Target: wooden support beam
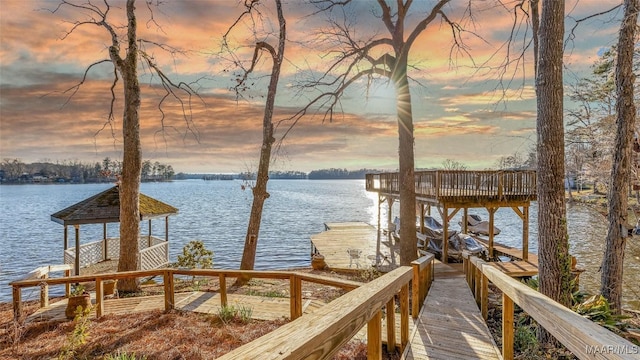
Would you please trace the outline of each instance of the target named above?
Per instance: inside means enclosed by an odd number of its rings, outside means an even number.
[[[481,284],[480,299],[480,308],[483,319],[486,321],[488,316],[488,291],[489,293],[488,284],[488,278],[483,274],[481,274],[481,278],[480,280]]]
[[[108,250],[107,231],[107,226],[106,222],[104,223],[103,224],[103,259],[104,261],[108,260]]]
[[[173,272],[170,270],[165,270],[163,273],[164,290],[165,300],[165,311],[169,311],[175,308],[174,279]]]
[[[223,307],[227,306],[227,295],[226,278],[225,274],[219,274],[219,289],[221,300],[221,306]]]
[[[12,296],[13,306],[14,320],[19,322],[21,320],[22,316],[22,311],[21,292],[21,288],[19,287],[13,286],[12,289]]]
[[[103,316],[104,312],[104,284],[103,280],[99,277],[97,277],[95,281],[96,293],[96,301],[95,306],[96,314],[96,318],[99,318]]]
[[[79,229],[79,225],[74,225],[75,231],[75,260],[74,264],[75,270],[75,275],[79,275],[80,270],[80,250]]]
[[[381,333],[382,315],[381,311],[377,311],[375,315],[370,319],[367,325],[367,360],[382,360],[382,338]]]
[[[441,213],[441,217],[443,220],[443,244],[442,246],[443,252],[441,261],[446,264],[447,262],[448,264],[448,208],[445,206],[443,206],[443,210]]]
[[[69,298],[71,291],[71,286],[69,282],[65,283],[65,297]],[[64,271],[65,277],[70,277],[71,275],[71,269],[69,269]]]
[[[481,279],[482,275],[481,271],[479,267],[475,267],[474,286],[474,297],[479,308],[481,305],[480,301],[481,295]]]
[[[291,320],[294,320],[301,316],[302,316],[302,290],[301,292],[302,284],[302,279],[293,273],[290,278],[290,312]]]
[[[168,242],[169,240],[169,218],[167,215],[165,218],[165,241]]]
[[[467,233],[468,231],[468,225],[467,221],[468,213],[468,208],[466,207],[464,207],[462,224],[462,229],[463,233]]]
[[[41,279],[45,280],[41,286],[40,297],[40,306],[41,308],[46,307],[49,305],[49,287],[47,282],[46,284],[46,280],[49,276],[48,273],[42,275]]]
[[[408,283],[401,287],[400,294],[400,307],[401,327],[400,331],[401,333],[401,352],[403,352],[409,342],[409,287]]]
[[[529,245],[528,241],[529,229],[529,207],[524,205],[523,210],[523,252],[522,257],[524,261],[528,261],[529,256],[529,250],[528,252]]]
[[[396,347],[396,336],[395,313],[395,295],[387,302],[386,307],[386,318],[387,340],[387,347],[388,351],[393,352]]]
[[[494,254],[494,215],[496,211],[499,208],[495,207],[487,207],[487,210],[489,214],[489,247],[489,258],[493,260]]]
[[[514,356],[514,304],[513,300],[503,293],[502,298],[502,351],[504,360],[513,360]]]
[[[453,209],[455,210],[450,214],[447,215],[446,223],[447,221],[447,223],[451,221],[456,214],[458,213],[461,208],[458,207]]]

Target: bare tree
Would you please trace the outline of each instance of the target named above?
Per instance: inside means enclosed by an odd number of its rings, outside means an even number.
[[[468,166],[463,163],[456,160],[450,159],[445,159],[442,163],[443,169],[448,170],[460,170],[462,171],[467,170]]]
[[[571,261],[568,250],[568,237],[564,191],[564,158],[563,93],[563,55],[564,15],[565,5],[564,0],[543,1],[539,32],[539,52],[537,60],[536,92],[537,98],[537,156],[538,232],[539,278],[539,288],[540,292],[564,305],[569,305],[571,297],[570,276]],[[542,343],[552,342],[552,336],[540,326],[538,336]]]
[[[461,35],[464,31],[462,27],[447,16],[443,9],[450,0],[440,0],[424,13],[412,10],[413,1],[409,0],[388,3],[384,0],[377,0],[375,19],[381,22],[386,30],[386,34],[375,33],[367,38],[358,35],[363,33],[352,28],[346,18],[341,20],[330,17],[338,13],[337,9],[344,9],[353,1],[319,0],[311,0],[318,8],[317,13],[325,13],[329,17],[330,29],[323,29],[324,37],[331,47],[328,51],[336,56],[324,73],[304,86],[308,89],[321,92],[311,100],[308,105],[294,116],[294,124],[298,119],[314,109],[324,108],[324,119],[332,120],[334,113],[340,111],[340,100],[347,89],[361,80],[365,80],[368,87],[379,78],[392,84],[396,92],[396,107],[399,144],[399,162],[400,230],[400,260],[402,265],[407,265],[417,257],[417,242],[415,224],[414,135],[414,130],[408,70],[409,66],[409,55],[412,47],[418,38],[435,20],[440,19],[445,26],[449,27],[453,37],[454,47],[452,53],[456,50],[468,55],[462,41]],[[406,28],[412,14],[415,25],[410,31]]]
[[[90,2],[78,4],[67,0],[62,0],[53,13],[57,12],[64,7],[70,7],[86,15],[86,19],[74,22],[71,28],[62,39],[66,38],[79,28],[87,26],[96,26],[105,31],[110,43],[108,50],[109,58],[97,61],[87,67],[80,82],[66,91],[73,96],[88,79],[88,73],[94,66],[105,63],[111,63],[114,68],[111,90],[111,106],[107,122],[109,127],[114,119],[114,105],[117,99],[116,88],[118,81],[122,78],[123,86],[124,110],[122,123],[123,139],[123,158],[119,188],[120,204],[120,250],[118,271],[138,270],[140,266],[138,258],[139,248],[139,192],[142,162],[142,152],[140,138],[140,121],[139,116],[141,100],[141,94],[138,76],[138,60],[142,59],[145,65],[159,77],[162,86],[166,92],[159,105],[168,97],[174,97],[184,106],[183,102],[176,92],[181,91],[189,95],[196,93],[185,83],[175,84],[157,67],[152,56],[148,55],[139,45],[144,44],[156,45],[163,49],[171,48],[138,38],[135,0],[127,0],[125,9],[127,18],[126,33],[123,37],[119,33],[120,27],[113,25],[109,18],[112,7],[107,0],[100,6]],[[117,285],[121,291],[128,292],[137,290],[138,286],[137,280],[127,278]],[[150,11],[152,2],[145,4]],[[120,46],[124,44],[125,50]]]
[[[246,88],[249,75],[253,73],[262,52],[268,53],[272,61],[272,66],[263,119],[263,133],[259,164],[255,183],[252,187],[253,201],[246,235],[244,249],[240,269],[245,270],[253,270],[255,263],[256,251],[260,228],[263,208],[265,200],[270,196],[267,190],[267,185],[269,177],[269,169],[271,158],[272,147],[275,142],[273,116],[275,101],[281,66],[284,58],[286,35],[286,23],[282,8],[281,0],[275,0],[279,29],[277,49],[266,41],[258,41],[255,45],[253,56],[249,66],[238,79],[235,88],[236,93],[239,97],[242,89]],[[260,4],[260,0],[252,0],[245,3],[245,10],[226,33],[224,37],[225,45],[229,32],[246,16],[252,16],[255,9]],[[242,282],[243,278],[238,280]]]
[[[601,294],[608,299],[614,312],[620,315],[621,309],[624,251],[625,247],[625,241],[627,237],[628,196],[627,192],[630,178],[632,144],[636,114],[636,106],[634,102],[634,87],[635,75],[633,71],[633,63],[634,45],[638,24],[638,12],[640,8],[640,0],[624,0],[624,16],[620,29],[617,50],[617,55],[615,83],[617,91],[616,112],[617,129],[615,139],[615,147],[608,194],[609,203],[608,216],[609,225],[607,235],[606,248],[603,260],[601,278]]]

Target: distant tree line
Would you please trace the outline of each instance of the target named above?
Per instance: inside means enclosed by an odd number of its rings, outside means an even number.
[[[380,172],[379,170],[367,169],[351,170],[335,168],[331,168],[329,169],[315,170],[311,171],[308,175],[308,179],[312,180],[323,179],[365,179],[365,174],[370,173]]]
[[[25,163],[18,159],[5,158],[0,164],[0,182],[16,184],[25,183],[49,183],[53,182],[68,183],[90,183],[117,182],[117,176],[122,172],[122,162],[105,157],[102,162],[84,163],[77,160],[69,160],[55,161],[45,160],[33,163]],[[174,178],[175,173],[171,165],[163,164],[157,161],[147,160],[143,162],[141,177],[143,181],[166,181]]]

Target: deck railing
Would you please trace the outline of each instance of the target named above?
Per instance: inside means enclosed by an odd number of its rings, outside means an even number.
[[[488,282],[490,281],[503,292],[502,299],[502,351],[504,360],[513,359],[514,355],[513,347],[514,343],[514,303],[519,306],[576,356],[581,359],[637,359],[638,353],[638,347],[621,337],[576,313],[500,271],[489,263],[482,260],[465,252],[463,256],[464,261],[463,266],[467,281],[481,309],[482,315],[486,320],[488,304]]]
[[[164,304],[167,311],[175,307],[175,276],[218,277],[221,306],[227,305],[227,278],[261,278],[290,280],[290,316],[293,321],[268,334],[225,355],[223,359],[248,358],[264,358],[268,353],[273,358],[301,359],[310,357],[317,358],[327,358],[336,352],[367,323],[368,337],[368,359],[380,358],[382,346],[382,309],[386,307],[387,348],[396,348],[396,295],[400,299],[400,346],[403,351],[409,340],[409,286],[413,279],[413,317],[420,311],[433,277],[432,266],[434,256],[430,254],[413,262],[411,267],[400,267],[367,284],[324,276],[288,271],[263,271],[196,269],[176,269],[172,268],[57,278],[41,278],[12,281],[14,316],[17,321],[23,316],[22,309],[21,290],[25,288],[89,282],[95,282],[96,296],[95,310],[97,318],[104,314],[103,285],[106,280],[162,276],[164,287]],[[303,316],[302,281],[337,287],[351,292],[344,295],[310,314]]]
[[[415,189],[417,197],[440,199],[455,197],[463,199],[467,198],[471,199],[476,198],[500,199],[517,197],[532,200],[536,200],[536,172],[532,170],[507,170],[485,171],[439,170],[432,171],[415,171]],[[376,174],[366,174],[366,190],[389,194],[399,194],[399,173],[378,173]]]
[[[167,265],[169,261],[169,255],[168,242],[163,239],[152,236],[142,235],[138,238],[140,252],[138,254],[142,270],[146,270],[161,267]],[[86,267],[108,259],[119,259],[120,244],[119,238],[109,238],[80,245],[80,268]],[[75,264],[75,247],[64,250],[64,264]]]

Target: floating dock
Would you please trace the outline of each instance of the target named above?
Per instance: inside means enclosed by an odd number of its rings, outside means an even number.
[[[361,222],[342,222],[340,223],[325,223],[326,231],[311,236],[312,254],[318,254],[323,255],[328,268],[335,270],[351,270],[371,268],[376,262],[376,257],[378,246],[378,232],[374,226]],[[379,264],[383,267],[395,267],[399,262],[399,245],[393,243],[384,235],[380,234],[380,254]]]

